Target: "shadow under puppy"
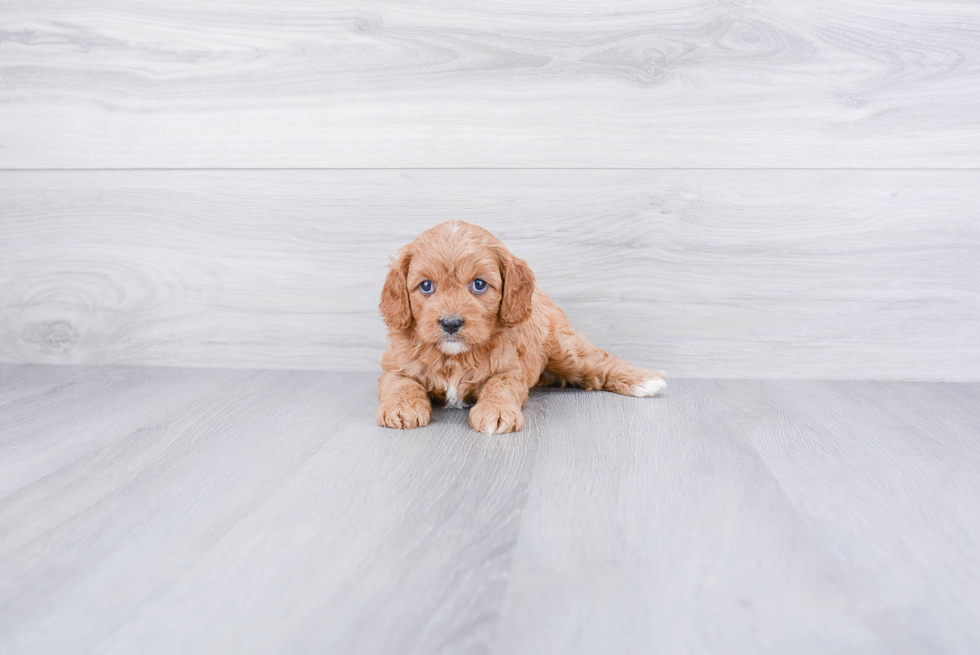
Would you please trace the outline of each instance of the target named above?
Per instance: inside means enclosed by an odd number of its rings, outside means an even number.
[[[393,428],[415,428],[430,423],[432,399],[453,408],[471,407],[468,420],[475,430],[492,434],[519,431],[525,425],[521,409],[532,386],[571,384],[588,390],[599,389],[636,397],[654,396],[667,386],[663,373],[638,368],[591,345],[585,338],[573,331],[565,315],[535,283],[533,274],[525,262],[515,257],[488,230],[460,221],[449,221],[429,229],[399,251],[390,268],[381,294],[380,309],[389,330],[389,345],[380,362],[384,371],[379,380],[378,424]]]

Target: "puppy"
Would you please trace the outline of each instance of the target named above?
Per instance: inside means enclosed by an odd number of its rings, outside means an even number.
[[[572,330],[565,315],[537,285],[528,264],[512,255],[490,232],[459,220],[435,225],[400,250],[393,261],[382,290],[379,309],[389,329],[389,345],[381,360],[383,372],[379,380],[377,422],[390,428],[413,428],[429,424],[433,401],[455,409],[470,406],[469,421],[473,429],[490,434],[520,431],[525,423],[521,410],[531,387],[543,385],[574,385],[588,390],[599,389],[636,397],[654,396],[667,386],[663,373],[638,368],[591,345],[586,339]]]

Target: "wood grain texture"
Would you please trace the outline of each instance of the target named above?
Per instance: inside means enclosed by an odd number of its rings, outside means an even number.
[[[541,439],[495,649],[500,653],[684,652],[689,653],[748,652],[812,653],[975,652],[980,646],[977,624],[980,561],[975,546],[980,538],[980,413],[980,387],[920,383],[695,381],[674,382],[664,403],[633,403],[629,398],[550,392],[545,433]]]
[[[181,652],[494,653],[777,652],[781,653],[972,652],[979,648],[978,607],[980,518],[980,384],[676,380],[662,399],[633,399],[597,392],[537,389],[526,406],[528,428],[505,438],[470,431],[464,410],[437,410],[430,428],[395,432],[373,425],[375,377],[370,374],[107,367],[0,365],[0,653],[166,653]],[[12,388],[33,390],[9,397]]]
[[[173,171],[7,172],[0,174],[0,361],[32,363],[135,364],[310,369],[375,370],[385,339],[376,305],[389,256],[423,229],[443,220],[462,219],[488,227],[531,264],[541,286],[565,309],[574,326],[601,347],[646,366],[685,376],[978,380],[980,368],[980,207],[977,203],[980,172],[961,171]]]
[[[492,0],[476,3],[406,0],[217,2],[99,0],[81,5],[60,0],[4,0],[0,31],[0,168],[248,167],[980,167],[980,4],[950,0],[714,1],[580,0],[576,2]]]
[[[486,650],[501,601],[537,441],[538,408],[530,408],[528,429],[511,440],[469,434],[464,412],[438,412],[431,428],[423,432],[392,432],[374,424],[375,382],[373,375],[159,369],[57,367],[62,386],[0,407],[0,620],[1,653],[331,652],[389,653]],[[3,376],[29,382],[32,368],[3,369]]]

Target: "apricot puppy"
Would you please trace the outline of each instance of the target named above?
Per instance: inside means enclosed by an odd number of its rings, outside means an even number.
[[[470,406],[469,421],[474,430],[493,434],[520,431],[525,423],[521,410],[532,386],[555,384],[605,390],[636,397],[654,396],[667,386],[663,373],[638,368],[591,345],[586,339],[572,330],[565,315],[535,283],[534,276],[524,261],[515,257],[488,230],[460,221],[449,221],[429,229],[399,251],[390,268],[381,294],[380,309],[389,330],[389,345],[381,360],[383,372],[379,380],[378,424],[393,428],[413,428],[429,424],[433,401],[455,409]]]

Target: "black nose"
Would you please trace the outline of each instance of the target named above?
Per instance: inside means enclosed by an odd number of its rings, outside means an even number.
[[[448,317],[439,320],[439,323],[447,334],[453,334],[457,332],[463,324],[464,320],[458,317]]]

